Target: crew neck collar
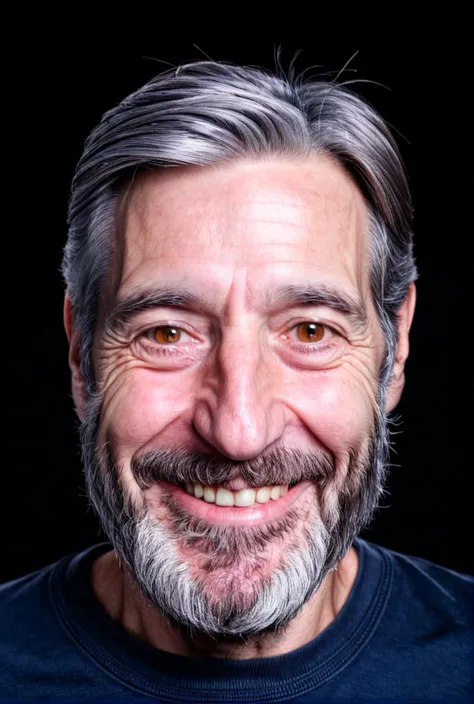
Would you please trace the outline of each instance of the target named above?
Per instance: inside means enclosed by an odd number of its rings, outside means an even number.
[[[359,559],[358,572],[349,596],[336,618],[310,642],[286,654],[262,658],[239,660],[182,656],[156,649],[129,633],[116,621],[112,619],[94,595],[90,579],[92,563],[102,554],[113,548],[110,543],[102,543],[91,547],[78,554],[65,557],[55,565],[50,577],[50,594],[53,607],[61,624],[76,645],[114,678],[121,681],[133,691],[167,698],[171,700],[191,702],[206,701],[234,702],[267,701],[300,696],[317,688],[343,669],[368,643],[380,620],[388,599],[391,581],[391,567],[385,553],[358,537],[353,544]]]

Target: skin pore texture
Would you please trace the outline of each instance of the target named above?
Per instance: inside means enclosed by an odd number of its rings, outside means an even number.
[[[351,456],[367,455],[377,407],[379,372],[384,356],[384,337],[370,296],[368,210],[360,191],[343,169],[326,157],[235,162],[213,167],[185,167],[138,174],[124,208],[119,257],[104,293],[93,353],[94,367],[101,397],[97,444],[113,454],[123,492],[137,512],[143,510],[162,526],[193,581],[199,581],[210,605],[235,590],[237,603],[244,609],[297,545],[305,545],[312,526],[323,517],[329,525],[338,493],[347,479]],[[164,481],[137,481],[136,461],[158,449],[210,455],[231,462],[251,461],[283,449],[330,459],[334,470],[326,489],[314,481],[303,482],[281,499],[282,515],[295,514],[289,529],[266,541],[257,557],[238,550],[227,565],[211,570],[200,542],[192,545],[180,540],[177,518],[201,507],[181,489],[171,495]],[[113,550],[96,560],[91,573],[92,588],[109,615],[135,636],[158,648],[181,655],[244,658],[280,655],[307,643],[331,623],[345,603],[358,573],[357,552],[351,547],[333,570],[327,572],[315,592],[282,630],[238,639],[221,639],[194,631],[192,635],[176,626],[141,592],[129,569]],[[404,382],[403,370],[408,351],[408,335],[416,298],[413,284],[399,314],[399,337],[393,376],[386,397],[386,412],[397,404]],[[66,296],[65,323],[71,345],[70,358],[75,402],[80,419],[84,418],[87,401],[79,367],[79,340],[72,327],[73,311]],[[310,286],[337,293],[365,315],[358,316],[332,306],[282,296],[284,289]],[[124,301],[163,289],[193,293],[184,303],[154,305],[119,320]],[[266,519],[248,509],[210,508],[208,523],[225,524],[225,510],[248,515],[248,525],[264,525]],[[235,491],[247,484],[236,474],[226,485]],[[234,531],[248,529],[237,524]]]

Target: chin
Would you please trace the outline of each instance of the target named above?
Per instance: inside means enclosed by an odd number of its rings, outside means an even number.
[[[280,631],[287,626],[318,588],[326,573],[327,543],[327,531],[315,511],[310,524],[307,516],[294,511],[272,525],[249,527],[245,530],[219,526],[198,526],[189,519],[174,517],[180,526],[180,537],[170,535],[170,530],[175,522],[167,526],[149,514],[135,523],[134,541],[129,541],[125,561],[133,577],[145,595],[174,626],[213,637],[240,638]]]

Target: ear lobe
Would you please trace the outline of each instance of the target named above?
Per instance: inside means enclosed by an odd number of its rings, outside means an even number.
[[[416,300],[416,288],[414,282],[410,282],[407,295],[400,308],[398,314],[398,338],[392,375],[387,391],[386,410],[387,413],[391,412],[399,402],[405,383],[405,365],[409,352],[409,333],[413,319]]]
[[[72,390],[76,411],[81,422],[84,417],[85,405],[87,397],[84,378],[82,373],[80,361],[80,342],[79,331],[73,327],[73,307],[67,291],[66,291],[64,303],[64,324],[69,344],[69,365],[71,370]]]
[[[404,388],[405,382],[405,375],[403,371],[402,373],[397,375],[393,375],[391,379],[387,390],[386,401],[386,413],[390,413],[398,404],[400,400]]]

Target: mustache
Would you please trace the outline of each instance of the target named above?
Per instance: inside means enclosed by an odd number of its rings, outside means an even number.
[[[293,484],[308,480],[316,482],[323,488],[333,478],[335,471],[335,460],[322,452],[303,452],[296,450],[280,449],[274,450],[265,455],[247,460],[234,461],[221,457],[182,450],[169,450],[161,448],[147,452],[131,461],[131,470],[141,490],[147,489],[159,480],[176,484],[197,483],[208,486],[225,482],[241,477],[247,485],[253,488],[283,484]]]

